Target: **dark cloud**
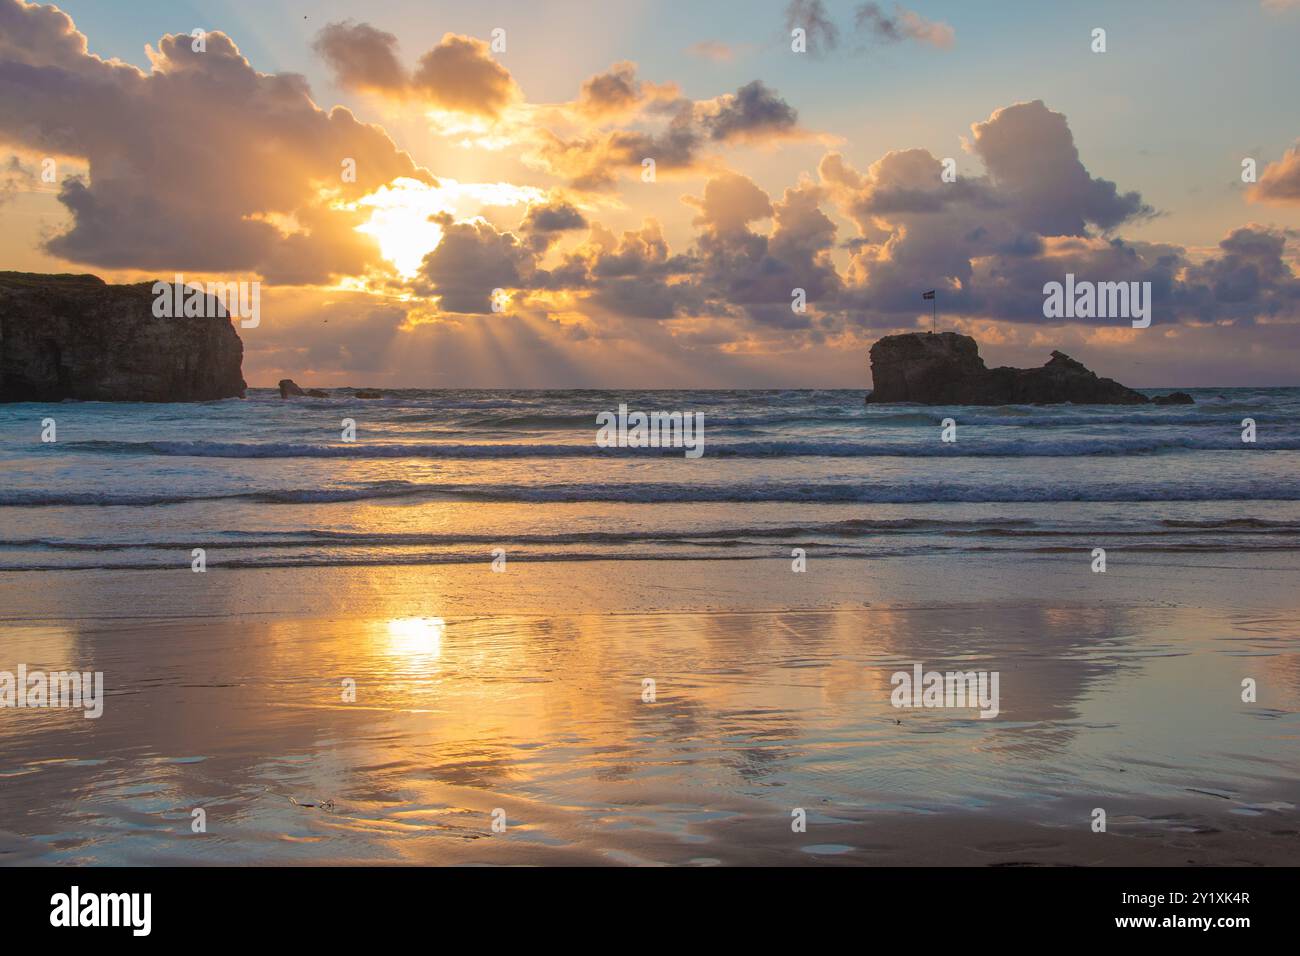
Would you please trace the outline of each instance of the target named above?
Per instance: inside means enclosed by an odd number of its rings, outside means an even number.
[[[655,131],[615,130],[583,136],[563,137],[547,129],[539,130],[535,159],[553,174],[565,178],[571,188],[581,191],[600,191],[613,189],[620,175],[640,176],[645,159],[654,159],[656,174],[682,172],[694,169],[703,137],[688,111],[682,111],[662,129]]]
[[[834,50],[838,46],[839,30],[827,13],[823,0],[790,0],[785,9],[785,28],[787,33],[796,28],[801,28],[805,31],[808,53],[814,56],[819,56]]]
[[[582,84],[578,100],[578,108],[587,115],[597,118],[627,113],[637,107],[641,99],[641,85],[637,78],[635,64],[625,61],[612,65],[607,72],[590,77]]]
[[[536,203],[529,206],[525,216],[519,227],[520,232],[534,249],[543,252],[560,233],[586,228],[588,224],[586,217],[572,204],[562,199],[554,199],[545,203]]]
[[[760,81],[755,80],[739,89],[735,94],[723,98],[718,113],[705,118],[703,125],[712,140],[731,141],[786,133],[794,129],[797,123],[797,112],[783,99]]]
[[[880,4],[869,2],[860,5],[855,12],[855,26],[860,31],[866,31],[878,42],[893,43],[908,39],[942,48],[952,47],[955,37],[952,27],[942,22],[928,20],[916,13],[895,4],[891,14],[886,14]]]
[[[586,218],[576,207],[564,200],[557,200],[542,204],[534,204],[529,207],[521,227],[521,231],[535,233],[551,233],[584,228],[588,225]]]
[[[17,155],[11,155],[6,161],[0,164],[0,206],[13,200],[18,192],[31,186],[36,180],[36,175],[34,170],[27,167],[22,163]]]
[[[1177,306],[1184,317],[1204,322],[1253,320],[1261,316],[1278,317],[1294,317],[1300,310],[1300,279],[1293,275],[1285,259],[1286,237],[1281,231],[1252,224],[1235,229],[1219,243],[1218,254],[1187,268],[1177,290]]]
[[[593,87],[590,79],[578,104],[598,102],[624,105],[619,111],[626,113],[628,91],[635,90],[636,103],[653,107],[646,111],[651,119],[667,120],[649,128],[617,129],[565,136],[546,128],[538,129],[531,160],[565,180],[570,188],[582,191],[612,190],[620,176],[640,176],[646,159],[654,160],[656,175],[701,172],[707,165],[704,154],[710,144],[720,146],[733,143],[773,141],[800,135],[796,111],[774,91],[757,80],[714,100],[695,103],[676,96],[673,87],[659,87],[646,91],[648,84],[632,86],[631,64],[623,64],[595,79],[602,81]]]
[[[593,247],[579,254],[585,255],[593,302],[614,314],[646,319],[669,319],[699,302],[699,295],[688,280],[698,269],[698,264],[688,257],[673,256],[657,222],[649,219],[639,231],[626,231],[616,243],[612,234],[602,228],[593,229]]]
[[[487,314],[492,312],[493,289],[514,290],[533,287],[533,275],[536,270],[536,253],[512,233],[498,231],[488,222],[454,222],[449,215],[434,217],[443,225],[444,235],[436,248],[426,256],[421,268],[422,290],[439,298],[439,306],[442,311],[453,313]]]

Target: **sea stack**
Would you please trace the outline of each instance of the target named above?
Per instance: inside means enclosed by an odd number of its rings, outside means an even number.
[[[1081,404],[1147,404],[1151,399],[1108,378],[1101,378],[1079,362],[1058,351],[1052,351],[1050,360],[1041,368],[1021,369],[1007,367],[987,368],[972,337],[953,332],[937,333],[910,333],[888,336],[877,341],[870,350],[873,390],[866,403],[914,403],[934,405]]]
[[[51,402],[69,399],[87,401],[190,402],[244,397],[246,386],[241,373],[243,345],[230,318],[218,315],[213,298],[207,317],[158,318],[153,313],[153,282],[110,286],[94,275],[50,275],[0,271],[0,402]]]

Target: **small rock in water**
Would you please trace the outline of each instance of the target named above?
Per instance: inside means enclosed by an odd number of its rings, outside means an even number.
[[[330,397],[328,392],[317,389],[310,389],[304,390],[291,379],[286,379],[279,382],[279,387],[281,398],[286,399],[290,397],[303,397],[326,398]]]

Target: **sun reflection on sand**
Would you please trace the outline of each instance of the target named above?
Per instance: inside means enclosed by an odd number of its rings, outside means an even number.
[[[387,653],[410,660],[425,658],[435,660],[441,656],[442,642],[446,627],[444,619],[437,617],[426,618],[404,618],[389,620],[387,624]]]

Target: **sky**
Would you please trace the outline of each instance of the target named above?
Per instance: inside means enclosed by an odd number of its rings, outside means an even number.
[[[931,327],[928,289],[936,290],[939,327],[974,335],[988,364],[1041,365],[1056,348],[1133,387],[1300,384],[1300,0],[1165,0],[1087,3],[843,2],[837,0],[452,2],[66,0],[57,6],[0,0],[0,270],[91,273],[113,282],[167,280],[260,282],[261,324],[240,330],[250,385],[470,387],[869,387],[868,347],[882,335]],[[1152,324],[1134,329],[1129,317],[1047,319],[1043,287],[1070,274],[1083,281],[1151,283]]]

